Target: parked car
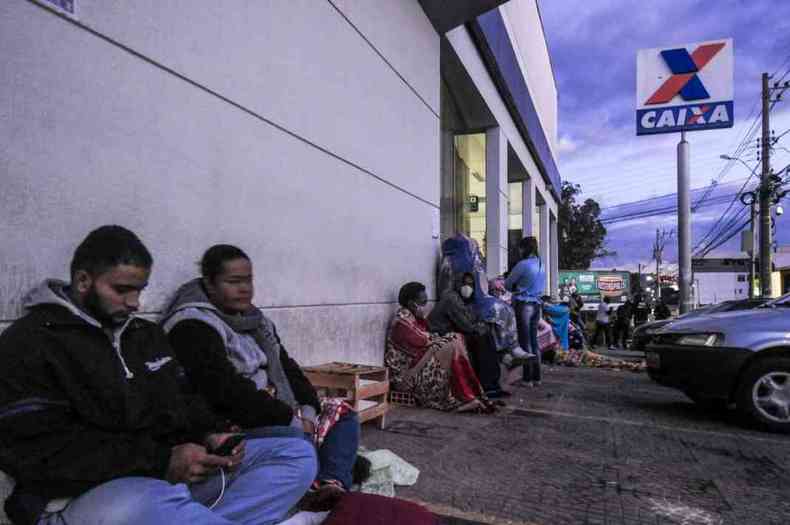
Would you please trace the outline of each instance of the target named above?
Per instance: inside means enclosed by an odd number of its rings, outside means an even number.
[[[721,303],[696,309],[673,319],[668,319],[651,322],[640,325],[634,329],[630,349],[634,351],[645,351],[653,336],[658,330],[672,322],[682,319],[687,319],[709,314],[721,312],[744,310],[755,308],[766,303],[767,299],[758,299],[733,300],[725,301]]]
[[[762,426],[775,431],[790,432],[790,293],[754,309],[713,313],[675,320],[657,331],[646,351],[647,370],[650,377],[660,384],[682,390],[694,401],[700,403],[734,403],[740,412]]]

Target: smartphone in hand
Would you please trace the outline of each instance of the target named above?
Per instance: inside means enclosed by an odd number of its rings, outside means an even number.
[[[231,455],[233,451],[245,438],[245,434],[234,434],[228,438],[218,447],[211,451],[212,454],[220,456],[227,456]]]

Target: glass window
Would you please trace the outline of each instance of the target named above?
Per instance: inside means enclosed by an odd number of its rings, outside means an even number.
[[[523,182],[514,182],[509,184],[509,203],[508,207],[509,211],[509,230],[522,230],[523,226],[523,215],[522,217],[523,203],[522,195],[523,187]]]
[[[486,187],[485,176],[486,172],[485,157],[486,137],[484,133],[456,135],[454,139],[455,162],[454,167],[455,199],[457,204],[455,221],[456,231],[461,232],[476,240],[484,257],[486,249]]]

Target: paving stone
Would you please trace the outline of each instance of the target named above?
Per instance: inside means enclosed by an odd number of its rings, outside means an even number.
[[[363,444],[370,449],[388,448],[422,470],[416,486],[397,489],[398,495],[487,517],[486,523],[506,522],[558,524],[684,524],[689,525],[790,523],[790,436],[769,434],[740,426],[737,416],[728,412],[706,412],[686,399],[681,393],[655,385],[642,373],[557,367],[547,371],[541,388],[516,387],[508,409],[494,416],[451,414],[419,409],[398,408],[390,412],[388,428],[382,432],[367,424],[363,430]]]

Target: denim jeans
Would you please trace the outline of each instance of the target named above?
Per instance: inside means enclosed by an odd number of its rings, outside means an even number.
[[[519,345],[526,351],[535,354],[536,357],[523,366],[523,381],[540,381],[542,376],[541,373],[541,355],[538,343],[538,325],[541,315],[541,304],[532,302],[524,302],[516,300],[514,306],[516,317]]]
[[[335,480],[341,482],[346,489],[350,489],[352,485],[353,471],[360,439],[360,424],[356,413],[351,412],[343,415],[334,425],[328,433],[318,451],[319,467],[317,480]],[[247,431],[248,437],[302,437],[311,443],[314,441],[311,435],[291,426],[272,426],[256,428]]]
[[[43,514],[37,525],[169,525],[179,523],[194,525],[229,525],[234,524],[265,525],[279,523],[304,494],[313,480],[317,469],[315,452],[311,446],[302,439],[284,438],[248,439],[244,459],[238,470],[228,475],[224,495],[212,511],[208,507],[219,497],[222,481],[219,473],[200,483],[189,485],[183,483],[175,484],[156,478],[136,477],[119,478],[100,485],[73,500],[60,512]]]

